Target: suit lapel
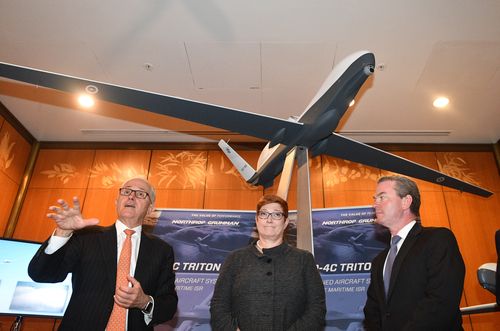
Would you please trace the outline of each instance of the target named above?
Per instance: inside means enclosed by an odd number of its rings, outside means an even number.
[[[153,248],[152,243],[149,237],[142,231],[140,245],[138,255],[134,277],[142,284],[146,279],[148,267],[148,257],[151,257],[153,253]]]
[[[109,285],[114,291],[116,281],[117,263],[117,242],[116,229],[114,225],[109,227],[105,228],[102,234],[99,238],[99,243],[101,251],[105,265],[105,272],[106,278]]]
[[[388,298],[391,296],[395,281],[398,277],[399,272],[402,264],[406,256],[409,252],[415,243],[418,237],[422,230],[422,227],[419,222],[416,222],[408,234],[401,247],[398,253],[394,262],[392,271],[391,276],[388,293]]]

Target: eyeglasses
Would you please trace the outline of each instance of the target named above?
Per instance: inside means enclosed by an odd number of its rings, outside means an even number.
[[[146,192],[141,190],[135,190],[127,188],[120,188],[119,191],[120,195],[125,196],[129,196],[133,193],[134,193],[135,197],[139,199],[145,199],[150,195]]]
[[[258,217],[262,219],[268,219],[270,215],[273,220],[279,220],[283,218],[284,217],[284,213],[282,212],[273,212],[259,211],[258,213]]]

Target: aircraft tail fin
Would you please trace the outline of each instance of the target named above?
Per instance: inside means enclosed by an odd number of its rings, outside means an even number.
[[[218,145],[224,153],[229,159],[242,176],[247,182],[254,176],[256,172],[251,165],[250,165],[238,154],[223,140],[221,139],[218,144]]]

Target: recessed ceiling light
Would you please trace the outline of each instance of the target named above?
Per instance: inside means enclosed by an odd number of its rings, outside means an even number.
[[[449,103],[449,99],[445,97],[439,97],[435,99],[433,103],[433,106],[437,108],[442,108],[446,107]]]
[[[93,95],[93,94],[97,94],[99,90],[98,87],[97,87],[93,85],[87,85],[85,88],[86,93]]]
[[[351,107],[355,104],[355,100],[354,99],[349,103],[349,107]]]
[[[87,94],[83,94],[78,97],[78,102],[80,105],[81,106],[85,108],[89,108],[93,106],[94,104],[94,98],[91,96]]]

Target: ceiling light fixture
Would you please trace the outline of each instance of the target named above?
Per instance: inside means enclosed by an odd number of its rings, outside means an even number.
[[[93,106],[95,102],[93,97],[87,94],[83,94],[78,97],[78,101],[79,105],[85,108],[89,108]]]
[[[449,99],[445,97],[439,97],[435,99],[433,103],[433,106],[437,108],[442,108],[446,107],[449,103]]]
[[[350,107],[354,106],[355,102],[354,98],[349,104],[349,108]]]

